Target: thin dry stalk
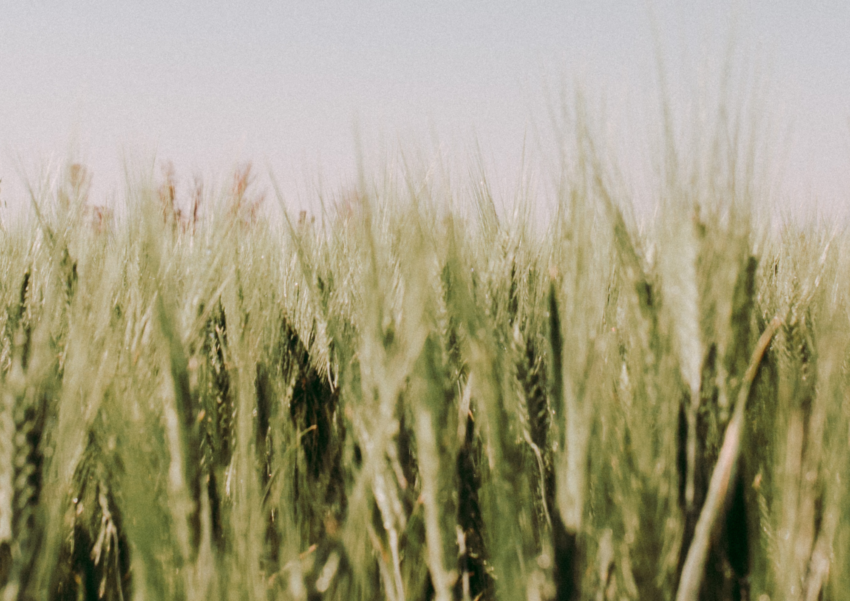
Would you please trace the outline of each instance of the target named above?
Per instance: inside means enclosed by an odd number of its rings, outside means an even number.
[[[776,315],[761,336],[757,344],[743,379],[732,417],[726,429],[718,460],[711,478],[706,499],[695,529],[694,537],[686,558],[676,596],[676,601],[696,601],[699,597],[699,593],[705,570],[705,564],[714,530],[726,506],[729,489],[739,457],[744,424],[744,411],[751,386],[757,373],[760,362],[782,320]]]

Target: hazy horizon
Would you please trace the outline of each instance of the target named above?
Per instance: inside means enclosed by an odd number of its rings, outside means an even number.
[[[327,194],[355,183],[358,145],[369,169],[398,158],[398,150],[422,154],[426,162],[440,155],[462,174],[475,166],[478,148],[493,184],[508,196],[516,185],[524,147],[529,168],[543,178],[556,141],[549,113],[563,87],[579,82],[587,91],[592,116],[606,119],[600,127],[628,177],[645,170],[659,131],[658,47],[668,87],[668,99],[680,125],[690,130],[702,88],[712,109],[730,38],[735,42],[732,102],[761,80],[764,106],[752,114],[764,119],[778,177],[776,197],[796,204],[818,202],[832,213],[847,210],[850,156],[850,43],[844,33],[850,25],[850,6],[836,1],[803,8],[788,2],[693,2],[687,11],[673,2],[535,2],[530,4],[451,2],[352,5],[326,1],[291,8],[261,1],[238,7],[221,2],[175,6],[162,2],[131,6],[89,1],[73,7],[32,0],[9,8],[0,22],[0,70],[8,88],[0,100],[0,199],[11,206],[26,200],[20,178],[38,179],[41,167],[55,170],[70,159],[86,164],[94,175],[94,202],[103,202],[123,188],[123,160],[136,170],[154,158],[173,163],[180,186],[188,186],[196,175],[222,182],[238,163],[252,162],[262,177],[270,168],[292,206],[309,206],[320,185]]]

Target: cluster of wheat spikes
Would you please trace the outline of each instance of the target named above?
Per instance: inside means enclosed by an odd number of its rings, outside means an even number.
[[[720,149],[717,160],[686,169],[674,152],[665,160],[657,220],[641,233],[625,209],[627,199],[579,119],[552,217],[545,227],[530,218],[533,196],[506,218],[497,211],[486,183],[445,189],[425,176],[363,184],[319,221],[285,218],[276,226],[265,220],[247,170],[237,174],[233,188],[213,196],[198,188],[189,209],[178,210],[172,171],[162,185],[130,184],[124,219],[89,204],[86,172],[77,166],[33,193],[33,218],[0,231],[0,378],[0,585],[4,599],[459,599],[790,599],[842,599],[850,588],[850,412],[848,381],[850,239],[816,225],[757,228],[758,192],[737,149]]]

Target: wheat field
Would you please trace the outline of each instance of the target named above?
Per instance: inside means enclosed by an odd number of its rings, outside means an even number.
[[[32,190],[30,218],[4,224],[0,237],[0,583],[3,599],[384,599],[393,600],[843,599],[850,588],[850,495],[842,478],[850,466],[848,367],[850,336],[850,240],[841,228],[765,217],[765,192],[752,174],[756,156],[732,145],[710,148],[714,161],[688,161],[668,151],[652,219],[640,222],[596,138],[579,126],[556,183],[555,208],[544,224],[532,217],[533,194],[507,212],[498,210],[486,180],[444,187],[412,172],[399,179],[363,176],[355,191],[327,202],[323,214],[267,219],[247,168],[219,191],[201,190],[181,206],[170,174],[128,184],[121,217],[89,199],[87,170],[73,163]]]

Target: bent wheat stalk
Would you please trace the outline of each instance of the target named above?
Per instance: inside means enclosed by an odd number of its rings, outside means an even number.
[[[699,590],[704,576],[705,564],[713,532],[725,508],[730,483],[733,478],[739,455],[744,424],[744,412],[751,386],[759,367],[761,360],[782,320],[777,314],[772,320],[759,339],[744,376],[734,409],[733,415],[727,426],[718,460],[711,477],[706,498],[696,525],[693,540],[689,548],[676,596],[676,601],[696,601],[699,596]]]

